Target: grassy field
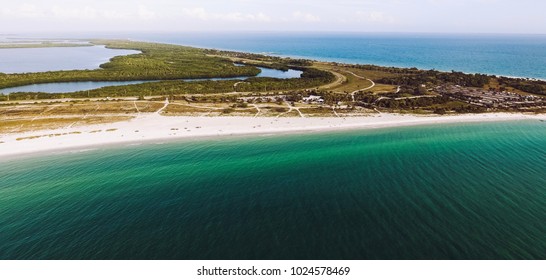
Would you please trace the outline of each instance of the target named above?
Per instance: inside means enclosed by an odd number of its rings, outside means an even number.
[[[23,104],[7,106],[0,106],[0,133],[13,133],[44,129],[49,129],[92,124],[114,122],[128,120],[134,117],[140,113],[150,113],[159,110],[163,105],[163,103],[154,101],[116,101],[86,102],[83,101],[79,102],[47,103],[27,104]]]
[[[35,119],[31,118],[13,119],[8,120],[2,119],[0,125],[0,133],[2,134],[17,133],[40,130],[62,128],[85,125],[105,123],[112,123],[120,121],[127,121],[133,117],[127,116],[119,116],[105,115],[103,116],[93,116],[83,119],[80,117],[65,117],[61,116],[47,117],[42,117]]]
[[[373,86],[371,81],[388,77],[394,77],[397,75],[388,72],[380,71],[365,70],[344,66],[338,66],[334,64],[321,62],[318,62],[313,65],[322,70],[334,72],[344,77],[343,82],[327,89],[337,92],[344,92],[348,93],[358,91]],[[379,93],[392,92],[396,90],[396,86],[375,83],[373,87],[367,90],[372,93]]]

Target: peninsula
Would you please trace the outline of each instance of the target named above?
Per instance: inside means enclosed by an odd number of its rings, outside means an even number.
[[[12,92],[0,96],[0,155],[10,155],[56,149],[81,147],[91,145],[187,137],[286,132],[379,127],[435,123],[527,119],[544,120],[546,111],[546,81],[464,73],[336,63],[278,57],[248,53],[196,48],[164,44],[118,40],[90,40],[89,45],[104,45],[108,48],[138,50],[138,54],[115,57],[95,70],[74,70],[33,73],[0,74],[0,91],[28,85],[75,82],[135,82],[127,85],[100,87],[95,89],[60,93],[32,92]],[[257,77],[261,70],[270,68],[282,71],[294,70],[301,71],[301,77],[291,78]]]

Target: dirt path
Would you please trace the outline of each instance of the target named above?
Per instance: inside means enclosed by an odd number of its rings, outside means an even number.
[[[319,89],[329,89],[342,85],[347,79],[345,76],[337,72],[330,70],[320,69],[326,71],[327,71],[333,74],[336,78],[337,79],[333,82],[332,83],[320,86]]]
[[[305,117],[301,112],[299,108],[295,107],[294,107],[287,102],[285,102],[290,109],[289,110],[287,113],[293,111],[291,110],[295,110],[299,113],[300,117],[305,118]]]
[[[360,79],[366,80],[370,82],[371,84],[371,86],[361,89],[354,91],[351,94],[353,95],[358,92],[361,91],[363,91],[371,89],[376,85],[374,81],[370,79],[363,77],[354,73],[350,71],[346,71],[346,72],[351,74],[356,77]]]
[[[158,115],[162,114],[160,113],[167,108],[169,104],[169,101],[167,97],[164,103],[164,106],[157,111],[153,113],[157,115]]]
[[[261,114],[261,109],[255,104],[251,104],[257,111],[257,112],[254,117],[254,118],[258,117],[259,114]]]
[[[138,114],[140,114],[141,113],[137,106],[136,101],[133,101],[135,109],[136,109]]]

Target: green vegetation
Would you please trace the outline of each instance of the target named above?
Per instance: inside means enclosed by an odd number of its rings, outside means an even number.
[[[525,79],[517,78],[513,78],[499,77],[499,83],[505,87],[511,87],[525,92],[530,93],[541,95],[546,95],[546,81],[534,80]]]
[[[101,69],[94,70],[57,71],[38,73],[14,74],[0,74],[0,88],[52,82],[89,81],[160,80],[162,81],[133,85],[106,87],[94,90],[71,93],[58,94],[38,93],[18,93],[10,94],[10,100],[46,99],[71,97],[72,98],[134,96],[167,95],[191,93],[217,93],[234,91],[234,85],[238,80],[214,81],[210,80],[186,82],[179,79],[206,78],[224,78],[257,75],[260,70],[252,66],[237,66],[228,58],[208,55],[210,51],[188,47],[162,44],[125,41],[103,41],[95,40],[93,44],[103,44],[110,48],[140,50],[141,54],[114,57],[110,62],[101,65]],[[315,87],[332,81],[334,77],[331,73],[311,68],[306,68],[299,66],[290,67],[303,71],[302,77],[290,79],[260,78],[250,78],[237,86],[237,91],[256,91],[283,90]],[[306,64],[299,60],[284,59],[276,61],[275,64],[261,63],[255,63],[255,65],[287,70],[289,63]],[[0,96],[0,101],[8,99]]]
[[[101,65],[101,69],[92,70],[55,71],[36,73],[12,74],[0,74],[0,88],[5,88],[33,84],[56,82],[95,81],[120,81],[143,80],[169,80],[195,78],[231,77],[246,76],[254,76],[259,73],[259,69],[249,66],[235,66],[230,59],[208,56],[203,50],[195,48],[164,44],[123,41],[97,41],[93,44],[105,44],[108,48],[121,49],[131,49],[140,51],[143,53],[131,55],[114,57],[110,62]]]
[[[546,99],[534,95],[546,94],[546,82],[526,79],[517,79],[478,74],[467,74],[460,72],[444,72],[429,70],[334,63],[276,57],[249,53],[201,49],[172,45],[124,41],[111,41],[95,40],[92,44],[101,44],[111,48],[140,50],[140,54],[116,57],[97,70],[79,71],[58,71],[41,73],[0,75],[0,88],[48,82],[151,80],[146,83],[122,86],[111,86],[93,90],[59,94],[37,93],[13,93],[8,96],[0,96],[0,101],[15,101],[23,104],[48,103],[48,99],[75,98],[70,102],[92,103],[91,107],[79,105],[79,111],[64,107],[39,111],[60,115],[68,115],[72,112],[107,114],[130,114],[150,112],[163,107],[166,96],[171,102],[162,112],[166,115],[203,115],[212,116],[225,114],[272,116],[292,116],[299,117],[301,113],[312,116],[348,116],[382,112],[421,113],[475,113],[496,111],[529,112],[539,113],[546,111]],[[284,79],[253,77],[261,71],[255,67],[263,67],[281,70],[295,69],[303,72],[300,78]],[[101,103],[118,99],[123,107],[105,106]],[[11,117],[18,112],[8,103],[0,103],[0,108],[5,105]],[[34,112],[24,111],[23,115],[35,118]],[[229,77],[248,76],[243,82]],[[182,81],[195,78],[204,80]],[[219,77],[227,79],[210,80]],[[137,110],[143,104],[149,104]]]
[[[378,79],[376,82],[386,84],[411,87],[416,88],[422,85],[437,85],[447,83],[451,83],[467,87],[482,87],[488,84],[492,76],[481,74],[467,74],[460,72],[453,71],[451,72],[442,72],[434,70],[419,70],[415,68],[411,68],[407,69],[401,68],[384,67],[368,65],[357,65],[356,68],[370,70],[378,70],[397,75],[392,75]]]
[[[57,94],[41,93],[14,93],[10,94],[10,100],[46,99],[67,98],[113,97],[130,96],[148,96],[189,94],[222,93],[234,91],[234,84],[240,80],[224,80],[220,81],[204,80],[200,81],[185,82],[183,81],[164,81],[122,86],[116,86],[106,87],[88,91],[83,91],[72,93],[61,93]],[[250,78],[237,86],[237,91],[241,92],[264,91],[273,91],[315,87],[333,80],[333,76],[331,73],[310,68],[303,71],[302,78],[283,79],[269,78]],[[7,100],[7,96],[0,96],[0,101]]]
[[[452,84],[464,87],[475,87],[480,88],[484,87],[504,91],[510,88],[519,90],[523,93],[542,95],[546,95],[546,81],[519,78],[497,77],[493,75],[477,74],[468,74],[461,72],[454,71],[450,72],[442,72],[435,70],[420,70],[416,68],[404,68],[386,67],[371,65],[351,65],[352,68],[370,71],[379,71],[384,73],[384,77],[380,77],[375,80],[377,83],[401,86],[410,92],[413,92],[418,95],[421,85],[434,86],[446,84]],[[491,86],[493,80],[495,80],[495,87]]]
[[[297,59],[287,58],[250,53],[239,52],[218,50],[210,49],[203,50],[210,55],[222,57],[228,57],[234,59],[238,61],[244,61],[245,64],[271,68],[281,70],[289,70],[288,66],[297,67],[303,67],[312,66],[313,64],[312,60],[302,59]]]
[[[455,102],[447,96],[432,96],[425,98],[409,98],[405,99],[387,98],[382,98],[375,96],[361,94],[355,97],[361,106],[368,108],[382,108],[391,111],[399,111],[397,110],[411,111],[420,110],[431,111],[438,114],[445,114],[446,112],[467,113],[482,113],[486,111],[485,108],[461,102]]]

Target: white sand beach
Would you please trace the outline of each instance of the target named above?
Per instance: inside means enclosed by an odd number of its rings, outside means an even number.
[[[253,134],[266,134],[353,129],[364,129],[431,124],[470,122],[501,121],[531,119],[546,120],[546,114],[537,115],[501,113],[440,116],[431,115],[427,116],[388,114],[384,113],[365,117],[329,118],[265,117],[168,117],[153,113],[138,116],[132,120],[108,124],[93,125],[49,130],[44,130],[21,133],[0,135],[0,157],[10,156],[63,149],[77,149],[92,146],[155,140],[211,136],[223,136]]]

